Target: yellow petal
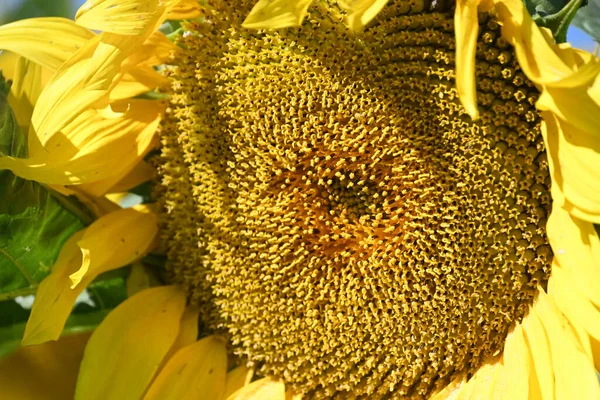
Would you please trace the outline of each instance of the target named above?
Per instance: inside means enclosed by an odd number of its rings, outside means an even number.
[[[454,400],[458,399],[458,397],[462,389],[466,384],[465,379],[456,379],[449,384],[441,390],[433,395],[430,400]]]
[[[228,397],[227,400],[263,400],[267,399],[272,400],[285,400],[285,386],[283,382],[274,380],[270,378],[263,378],[243,387]]]
[[[85,289],[84,284],[75,290],[69,288],[69,274],[74,272],[80,267],[82,260],[81,252],[76,242],[84,235],[82,230],[69,238],[62,248],[49,276],[43,280],[37,290],[30,316],[27,322],[22,343],[24,345],[34,345],[59,338],[68,317],[78,296]]]
[[[553,200],[576,217],[595,223],[600,223],[600,191],[595,189],[600,186],[600,168],[595,167],[600,164],[600,135],[585,133],[567,122],[560,120],[550,112],[541,112],[544,119],[542,129],[548,154],[548,161],[550,165],[553,182],[551,189]]]
[[[587,90],[587,86],[572,88],[546,88],[541,94],[535,106],[540,110],[550,111],[562,120],[575,127],[576,130],[594,139],[599,140],[598,127],[600,124],[600,106],[593,101],[590,97]]]
[[[554,371],[551,358],[549,341],[539,317],[534,312],[530,312],[524,319],[522,325],[524,333],[528,346],[540,391],[542,400],[550,399],[554,399]]]
[[[41,343],[58,338],[79,294],[101,273],[121,267],[141,256],[154,240],[157,230],[155,215],[131,209],[127,209],[114,212],[100,218],[87,228],[73,235],[63,246],[50,275],[43,280],[38,288],[30,316],[24,333],[23,344],[28,345]],[[70,276],[76,276],[78,285],[71,287],[72,283]]]
[[[503,23],[502,34],[507,41],[513,45],[520,65],[529,79],[538,85],[550,84],[571,74],[572,70],[560,57],[551,38],[543,34],[532,19],[521,0],[503,0],[495,2],[495,6],[498,13],[499,19]]]
[[[166,20],[192,19],[197,18],[201,15],[201,10],[199,2],[196,0],[180,0],[172,8],[167,15]]]
[[[104,33],[91,39],[72,57],[61,66],[51,80],[45,87],[40,96],[32,117],[32,126],[44,147],[52,137],[74,121],[81,113],[90,108],[102,109],[108,107],[108,94],[116,82],[122,62],[140,43],[141,39]]]
[[[131,267],[129,275],[126,282],[127,294],[129,298],[136,294],[142,291],[151,287],[151,282],[150,277],[143,263],[139,262],[135,262]]]
[[[20,56],[18,54],[8,51],[0,51],[0,69],[5,79],[10,80],[14,78],[14,75],[17,61]]]
[[[180,322],[180,328],[178,336],[167,353],[159,370],[160,372],[173,355],[183,348],[193,344],[197,341],[198,335],[199,307],[189,306],[185,310]]]
[[[73,289],[80,284],[83,278],[89,275],[96,276],[102,273],[128,264],[142,257],[149,250],[155,239],[158,229],[156,215],[143,208],[136,209],[130,208],[111,213],[100,218],[87,228],[81,239],[77,243],[83,255],[82,264],[78,271],[70,275]]]
[[[123,117],[106,119],[93,110],[84,113],[75,121],[82,122],[75,124],[69,134],[75,143],[63,137],[55,137],[48,159],[17,159],[9,157],[0,157],[0,169],[9,169],[15,174],[23,178],[54,185],[80,184],[98,181],[113,177],[102,185],[93,186],[89,191],[93,195],[99,196],[131,171],[151,148],[160,117],[161,104],[154,101],[134,100],[130,109]],[[84,146],[80,151],[75,145]]]
[[[108,191],[112,193],[125,192],[138,186],[143,183],[151,180],[155,178],[156,172],[155,168],[151,167],[147,162],[141,161],[135,165],[132,171],[131,171],[110,188]]]
[[[76,23],[90,29],[124,35],[140,35],[144,33],[150,23],[152,23],[157,13],[161,13],[163,8],[160,0],[87,0],[79,9],[76,14]]]
[[[577,288],[591,301],[600,308],[600,240],[594,228],[593,224],[574,217],[561,207],[555,205],[549,217],[547,227],[547,233],[549,241],[554,251],[554,256],[562,268],[569,274]]]
[[[600,106],[600,75],[597,75],[595,79],[593,84],[589,87],[588,92],[589,97],[599,106]]]
[[[0,386],[2,394],[2,398],[12,400],[33,400],[37,399],[52,400],[61,400],[73,398],[79,365],[83,356],[84,349],[89,337],[89,332],[61,337],[57,342],[50,342],[39,345],[21,348],[7,358],[0,360]]]
[[[111,91],[110,96],[110,101],[131,98],[158,88],[164,88],[168,86],[169,82],[167,78],[161,75],[151,67],[137,67],[129,70]]]
[[[529,376],[530,372],[529,357],[529,352],[523,334],[522,327],[518,324],[506,338],[503,356],[507,379],[510,384],[507,388],[506,398],[517,400],[520,399],[527,399],[529,392]]]
[[[209,336],[179,350],[168,362],[163,370],[159,374],[144,399],[169,400],[190,399],[221,399],[224,393],[227,365],[227,355],[225,343],[214,336]]]
[[[586,332],[597,340],[600,340],[600,312],[580,291],[576,284],[567,271],[563,270],[556,260],[552,267],[551,277],[548,283],[548,293],[554,300],[557,305],[572,323],[582,326]]]
[[[105,197],[92,197],[83,192],[76,186],[70,186],[70,187],[59,185],[49,185],[52,189],[66,196],[74,196],[91,211],[93,215],[97,218],[120,209],[121,207]]]
[[[111,312],[95,330],[88,343],[80,369],[76,389],[75,400],[139,399],[177,336],[179,329],[179,322],[185,307],[185,293],[175,286],[160,286],[143,291],[128,299]]]
[[[239,366],[227,373],[226,380],[226,385],[224,393],[223,399],[227,399],[231,395],[244,386],[250,383],[251,379],[253,375],[253,370],[248,368],[245,366]]]
[[[244,28],[263,29],[275,29],[296,26],[300,26],[307,13],[308,8],[313,0],[259,0],[248,15],[242,25]]]
[[[475,76],[475,54],[477,42],[478,30],[478,0],[458,0],[456,4],[455,17],[456,57],[456,86],[460,100],[467,112],[473,119],[477,119],[479,115],[477,106]]]
[[[338,0],[339,5],[346,10],[349,14],[347,18],[349,28],[356,30],[360,30],[374,18],[383,8],[389,0]]]
[[[28,133],[30,122],[34,107],[42,88],[41,77],[41,67],[20,56],[17,61],[14,73],[13,82],[8,95],[8,101],[14,113],[20,127],[23,133]]]
[[[72,20],[61,18],[51,17],[47,18],[36,18],[22,20],[0,26],[0,49],[13,51],[45,68],[55,71],[90,39],[95,36],[93,32],[78,25]]]
[[[474,396],[476,395],[476,391],[475,391],[477,387],[478,381],[475,377],[468,380],[455,392],[456,394],[452,393],[453,396],[449,398],[460,400],[474,400]]]
[[[463,388],[458,396],[459,399],[496,399],[507,398],[506,371],[501,359],[493,363],[485,364],[480,368]]]
[[[600,398],[600,389],[592,361],[583,353],[576,337],[569,326],[568,322],[548,295],[540,288],[538,301],[531,312],[535,312],[540,319],[549,340],[554,374],[555,394],[557,399],[573,399],[577,398],[586,399]]]

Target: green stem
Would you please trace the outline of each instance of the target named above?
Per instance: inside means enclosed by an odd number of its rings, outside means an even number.
[[[583,0],[571,0],[557,13],[544,18],[545,26],[549,28],[553,33],[557,43],[563,43],[567,41],[567,30],[576,13],[581,6]]]
[[[0,301],[12,300],[17,297],[23,296],[34,295],[38,287],[38,285],[33,285],[31,286],[26,288],[16,289],[8,292],[2,293],[0,293]]]

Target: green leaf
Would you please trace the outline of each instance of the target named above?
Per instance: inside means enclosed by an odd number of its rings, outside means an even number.
[[[557,43],[562,43],[566,42],[567,31],[569,26],[579,9],[587,4],[587,0],[523,0],[526,7],[529,12],[538,26],[549,28],[552,32]]]
[[[595,41],[600,43],[600,0],[589,0],[587,7],[582,7],[576,14],[573,20],[573,24],[591,36]]]
[[[20,158],[27,157],[27,144],[24,135],[22,135],[15,116],[8,104],[7,97],[3,90],[0,90],[0,155],[6,155]],[[0,74],[0,87],[5,87],[6,85],[2,76]]]
[[[85,226],[81,215],[73,211],[77,208],[70,201],[35,182],[22,179],[3,169],[0,173],[0,301],[14,298],[18,296],[33,293],[42,279],[47,276],[63,244],[72,234]],[[22,157],[26,155],[27,145],[4,94],[0,92],[0,153],[7,156]]]
[[[77,303],[64,328],[63,335],[85,332],[92,330],[99,324],[109,312],[127,298],[125,277],[104,274],[100,276],[86,289],[86,294],[90,297],[82,299]],[[26,322],[29,316],[30,310],[22,306],[14,300],[0,302],[0,359],[6,356],[19,347],[25,328]]]
[[[0,92],[4,94],[6,97],[8,94],[12,83],[13,82],[9,80],[7,81],[3,75],[1,68],[0,71]]]

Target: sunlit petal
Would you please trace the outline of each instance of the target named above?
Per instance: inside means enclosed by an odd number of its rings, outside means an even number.
[[[76,390],[75,400],[139,399],[149,383],[178,334],[180,319],[184,311],[186,301],[184,292],[173,286],[162,286],[142,291],[120,305],[110,313],[94,332],[88,343],[80,369]]]

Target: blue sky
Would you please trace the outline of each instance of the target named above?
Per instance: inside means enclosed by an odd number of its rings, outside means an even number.
[[[596,47],[596,42],[588,35],[577,27],[571,26],[568,32],[567,38],[574,48],[575,47],[580,48],[590,52],[594,52]]]

